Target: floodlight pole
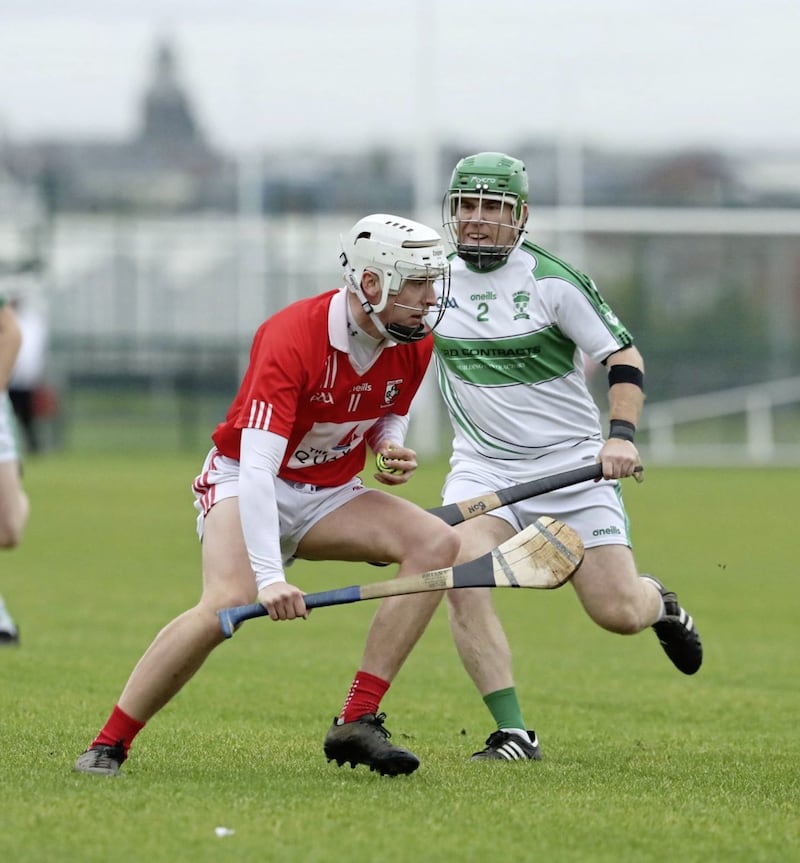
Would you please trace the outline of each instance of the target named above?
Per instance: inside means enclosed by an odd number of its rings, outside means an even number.
[[[415,115],[410,126],[414,131],[415,142],[413,172],[414,218],[423,223],[436,227],[439,221],[438,194],[439,186],[437,164],[438,160],[439,130],[435,120],[437,113],[437,95],[435,84],[437,79],[436,60],[437,0],[417,0],[415,21],[416,25],[416,101],[413,107]]]

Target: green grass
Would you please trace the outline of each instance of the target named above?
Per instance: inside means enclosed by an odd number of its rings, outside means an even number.
[[[569,587],[557,592],[496,592],[496,601],[515,651],[516,678],[528,720],[540,734],[545,758],[541,763],[477,765],[466,760],[492,729],[491,719],[456,659],[441,609],[384,701],[395,740],[413,749],[423,761],[416,775],[392,779],[325,763],[320,742],[346,694],[375,605],[367,603],[315,611],[307,623],[252,621],[213,655],[194,681],[140,735],[119,779],[75,775],[71,764],[106,718],[133,664],[161,626],[197,599],[200,577],[189,487],[203,452],[190,456],[46,456],[25,465],[34,510],[23,548],[0,555],[0,587],[22,628],[22,646],[0,650],[0,859],[24,863],[47,861],[382,861],[682,861],[788,861],[800,859],[800,747],[796,728],[800,707],[796,564],[798,471],[649,470],[645,485],[625,485],[639,563],[675,587],[697,620],[707,650],[704,668],[690,679],[673,670],[650,631],[628,639],[604,633],[585,617]],[[361,565],[299,563],[291,577],[308,591],[383,578],[390,572]],[[427,506],[436,504],[445,464],[423,468],[408,493]],[[236,830],[233,836],[215,837],[217,825]]]

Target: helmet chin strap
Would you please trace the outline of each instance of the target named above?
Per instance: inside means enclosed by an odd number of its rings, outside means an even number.
[[[422,340],[427,334],[426,324],[422,323],[415,327],[403,325],[395,323],[391,323],[384,326],[387,331],[394,340],[406,343]],[[425,309],[409,306],[395,301],[394,307],[399,308],[406,309],[413,312],[421,312],[425,313]],[[376,317],[372,320],[377,323]]]
[[[377,315],[372,304],[366,296],[345,256],[343,254],[340,256],[345,267],[344,278],[348,288],[357,298],[362,309],[367,316],[373,323],[381,336],[384,338],[390,338],[389,334]]]
[[[356,296],[364,312],[375,327],[382,338],[403,343],[408,343],[421,340],[426,334],[426,328],[424,324],[414,327],[406,326],[394,323],[384,324],[379,317],[372,304],[366,296],[361,286],[355,278],[352,269],[348,269],[344,274],[349,287]],[[420,311],[416,308],[395,302],[396,306],[414,311]]]

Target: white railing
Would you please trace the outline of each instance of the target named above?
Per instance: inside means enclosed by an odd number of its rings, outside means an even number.
[[[242,368],[256,323],[291,301],[338,285],[338,234],[349,226],[352,215],[332,214],[323,216],[271,218],[202,216],[161,220],[62,217],[55,227],[47,275],[41,287],[48,308],[52,338],[93,348],[95,339],[106,337],[140,348],[133,368],[161,366],[164,356],[147,348],[156,337],[169,344],[240,345]],[[639,442],[647,464],[703,464],[800,465],[800,377],[646,405]],[[759,289],[769,300],[769,337],[776,353],[793,346],[797,327],[796,285],[800,270],[787,237],[800,237],[800,210],[735,210],[559,207],[533,209],[530,236],[550,248],[577,248],[576,265],[581,266],[584,250],[592,259],[603,250],[603,235],[728,235],[783,240],[784,248],[764,247],[763,258],[772,262]],[[419,452],[443,452],[447,425],[434,384],[420,405],[416,439]],[[601,284],[615,284],[617,259],[604,276],[592,262],[591,271]],[[786,362],[779,374],[793,374],[797,366]],[[435,225],[438,215],[432,212],[426,220]],[[78,362],[77,351],[71,351],[70,362]]]
[[[780,442],[776,439],[774,416],[775,408],[797,404],[797,426],[800,430],[800,376],[701,395],[681,398],[647,405],[639,430],[647,435],[647,443],[640,447],[648,462],[668,464],[740,464],[759,465],[800,464],[800,433],[794,441]],[[690,433],[679,441],[678,436],[681,427],[722,418],[735,419],[738,415],[744,419],[743,441],[733,443],[715,442],[711,443],[692,442]]]

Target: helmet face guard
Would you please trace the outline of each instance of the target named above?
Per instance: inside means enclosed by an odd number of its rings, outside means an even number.
[[[475,268],[481,270],[491,269],[504,261],[517,244],[524,231],[527,216],[528,180],[525,165],[521,160],[499,153],[481,153],[461,159],[454,169],[442,206],[442,222],[448,237],[459,257]],[[467,243],[461,241],[461,226],[466,222],[482,222],[508,238],[507,243]],[[500,212],[498,218],[484,217],[484,203],[492,201],[493,211]],[[470,207],[465,215],[464,199],[469,199]]]
[[[420,341],[439,323],[446,307],[450,288],[450,269],[445,249],[439,234],[430,228],[414,221],[384,214],[376,214],[360,220],[342,240],[342,252],[340,256],[348,289],[357,296],[364,310],[384,337],[401,342]],[[384,324],[378,316],[387,306],[388,298],[399,294],[406,280],[441,281],[443,286],[435,292],[439,298],[433,325],[422,324],[417,328],[394,323]],[[364,272],[371,272],[378,278],[381,290],[379,299],[373,303],[366,298],[361,285]]]
[[[409,280],[433,282],[438,304],[426,313],[426,317],[435,315],[432,324],[429,319],[417,327],[411,327],[396,323],[385,324],[386,331],[393,340],[401,342],[411,342],[423,339],[439,325],[446,309],[450,293],[450,266],[446,258],[444,247],[442,245],[441,252],[443,256],[441,264],[431,264],[423,270],[416,264],[410,265],[406,262],[398,261],[396,269],[401,276],[401,288]],[[411,308],[397,301],[396,306],[402,308]]]

